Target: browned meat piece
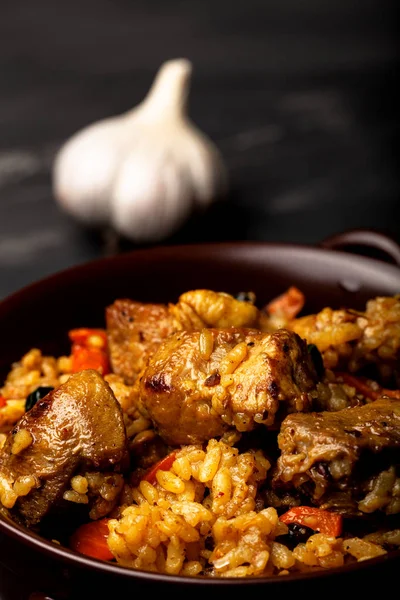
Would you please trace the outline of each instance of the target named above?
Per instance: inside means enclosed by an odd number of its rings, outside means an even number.
[[[146,364],[148,359],[158,347],[162,340],[176,330],[167,306],[156,304],[145,304],[125,299],[120,299],[106,309],[106,322],[111,364],[114,373],[123,376],[126,383],[132,384]]]
[[[305,343],[297,334],[283,330],[268,335],[255,330],[232,328],[228,329],[204,329],[200,332],[180,332],[173,335],[162,344],[150,361],[141,378],[139,391],[142,410],[151,418],[156,429],[164,440],[171,445],[198,443],[220,436],[229,429],[236,428],[239,432],[250,431],[261,425],[272,427],[289,412],[311,410],[311,392],[315,391],[317,377]]]
[[[117,469],[126,458],[127,441],[121,408],[108,385],[96,371],[86,370],[71,376],[66,383],[51,392],[24,415],[10,433],[0,454],[0,499],[2,504],[20,517],[27,526],[35,525],[48,513],[51,507],[60,501],[72,475],[80,468],[99,471]]]
[[[292,486],[309,495],[315,504],[354,514],[372,512],[377,509],[382,509],[389,513],[400,512],[400,481],[394,465],[400,463],[400,401],[387,398],[381,398],[373,402],[359,407],[347,408],[337,412],[315,413],[288,415],[283,422],[278,438],[279,447],[281,451],[273,481],[275,488]]]
[[[205,327],[255,327],[259,316],[259,310],[250,302],[240,301],[228,294],[201,289],[186,292],[179,297],[178,303],[169,305],[140,303],[127,299],[120,299],[106,309],[106,322],[111,362],[114,373],[123,376],[126,383],[132,384],[162,341],[176,331],[185,330],[189,331],[200,330]]]

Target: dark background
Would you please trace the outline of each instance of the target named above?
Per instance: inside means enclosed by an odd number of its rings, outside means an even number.
[[[50,171],[54,154],[67,137],[92,121],[123,112],[142,100],[160,64],[169,58],[188,57],[194,68],[190,100],[190,114],[195,123],[219,145],[229,169],[231,191],[226,205],[215,205],[204,218],[189,223],[166,243],[236,239],[269,240],[315,243],[336,232],[355,227],[375,227],[400,238],[399,180],[395,153],[398,142],[398,94],[396,90],[398,61],[396,1],[383,0],[239,0],[157,0],[68,0],[0,0],[0,298],[43,275],[105,254],[108,250],[101,237],[84,231],[58,209],[52,197]],[[130,249],[130,244],[121,244],[120,251]]]

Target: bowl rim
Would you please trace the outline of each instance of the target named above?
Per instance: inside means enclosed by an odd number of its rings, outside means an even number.
[[[223,252],[240,250],[245,251],[265,250],[288,252],[295,251],[314,256],[335,257],[346,262],[354,262],[384,271],[389,275],[400,275],[400,266],[385,261],[380,259],[362,255],[343,250],[324,247],[323,244],[274,242],[259,240],[234,240],[230,241],[177,244],[165,245],[161,244],[138,248],[108,256],[104,256],[68,266],[39,278],[17,289],[0,299],[0,313],[13,302],[20,301],[26,295],[41,287],[65,278],[69,279],[92,268],[106,267],[119,262],[128,262],[152,256],[156,257],[162,254],[166,256],[181,253],[184,258],[190,256],[191,260],[205,251],[212,253],[222,250]]]
[[[4,533],[52,559],[58,558],[68,565],[88,569],[92,571],[145,582],[178,584],[222,586],[237,585],[271,585],[279,583],[329,578],[337,574],[357,572],[387,563],[394,564],[400,564],[400,549],[389,552],[364,561],[351,563],[342,566],[324,569],[320,568],[288,573],[285,577],[277,575],[264,577],[260,576],[238,578],[232,577],[216,578],[198,575],[194,576],[164,574],[135,569],[114,563],[85,556],[42,537],[38,534],[18,524],[8,520],[0,515],[0,533]]]
[[[29,294],[63,279],[73,280],[76,275],[83,274],[87,269],[107,267],[119,262],[128,264],[141,258],[152,259],[162,256],[164,260],[170,258],[178,253],[182,255],[183,260],[191,260],[205,253],[247,251],[265,250],[288,252],[298,251],[314,256],[336,256],[342,260],[386,270],[389,275],[400,275],[400,267],[378,259],[335,249],[325,248],[317,244],[309,244],[278,242],[242,240],[238,241],[209,242],[186,244],[158,245],[135,249],[115,255],[101,257],[67,267],[36,280],[18,289],[0,300],[0,317],[12,305],[22,303]],[[172,575],[138,570],[109,562],[87,557],[40,536],[36,533],[0,515],[0,533],[10,536],[33,549],[54,559],[57,558],[70,565],[82,567],[95,571],[119,576],[124,578],[157,582],[217,586],[235,585],[284,584],[289,582],[312,579],[321,579],[346,572],[363,571],[376,565],[400,561],[400,549],[360,562],[351,563],[338,567],[295,572],[282,576],[236,578],[232,577],[220,578],[212,578],[205,576]]]

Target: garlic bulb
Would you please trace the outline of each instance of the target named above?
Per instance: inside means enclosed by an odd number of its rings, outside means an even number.
[[[80,221],[92,226],[108,226],[136,243],[161,241],[177,230],[194,211],[205,208],[226,191],[227,177],[222,158],[217,148],[188,118],[186,104],[192,70],[191,61],[176,58],[162,65],[146,98],[130,112],[94,123],[71,137],[57,153],[53,167],[53,191],[55,199],[63,209]]]

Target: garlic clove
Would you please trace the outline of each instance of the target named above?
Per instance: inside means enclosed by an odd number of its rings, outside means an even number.
[[[192,209],[193,202],[191,184],[187,177],[186,172],[178,167],[175,159],[166,153],[161,152],[149,161],[146,154],[139,156],[134,152],[127,158],[119,171],[117,181],[113,191],[111,221],[113,226],[118,233],[137,243],[160,241],[179,228],[189,216]]]
[[[109,200],[116,171],[118,167],[120,158],[123,154],[123,140],[121,139],[119,123],[113,118],[95,124],[88,127],[72,137],[62,148],[56,157],[53,169],[53,193],[61,207],[77,219],[91,225],[101,225],[106,223],[109,217]]]
[[[187,115],[187,101],[193,65],[186,58],[166,61],[161,67],[146,98],[133,109],[121,115],[95,123],[70,138],[56,156],[53,169],[53,193],[60,206],[77,219],[93,226],[111,226],[118,233],[136,242],[161,241],[176,231],[194,211],[203,209],[227,191],[227,174],[223,160],[217,148],[194,124]]]
[[[191,125],[191,131],[187,138],[184,151],[186,158],[187,169],[190,173],[193,188],[195,191],[196,207],[202,209],[206,208],[213,201],[225,195],[228,188],[228,178],[226,169],[221,155],[213,144],[193,125]]]

